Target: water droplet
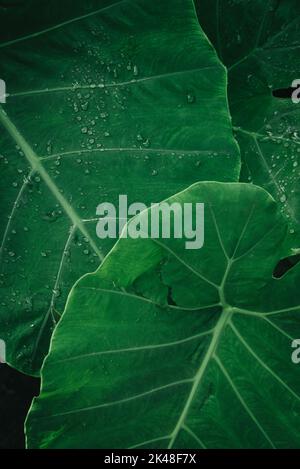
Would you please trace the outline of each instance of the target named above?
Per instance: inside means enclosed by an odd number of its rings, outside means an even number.
[[[61,291],[60,288],[56,288],[58,289],[53,289],[53,291],[52,291],[54,296],[57,298],[58,297],[61,295]]]
[[[147,148],[150,147],[150,140],[149,139],[145,139],[147,140],[143,141],[142,145]]]
[[[89,103],[87,102],[81,104],[81,109],[84,111],[86,111],[88,108],[89,107]]]
[[[52,143],[53,142],[49,141],[48,140],[46,150],[48,155],[50,155],[52,152]]]
[[[187,96],[187,103],[191,104],[195,102],[196,98],[195,97],[192,93],[188,93]]]

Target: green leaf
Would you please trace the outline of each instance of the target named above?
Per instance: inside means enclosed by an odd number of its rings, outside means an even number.
[[[63,309],[69,289],[81,275],[95,269],[114,241],[96,239],[96,207],[102,202],[117,203],[119,194],[127,194],[129,203],[139,201],[147,204],[161,200],[199,180],[236,181],[239,176],[239,157],[238,148],[233,138],[226,97],[226,71],[198,25],[192,0],[166,0],[162,9],[159,0],[64,2],[56,0],[50,3],[34,0],[9,8],[0,7],[1,27],[0,59],[1,77],[5,80],[9,97],[0,110],[1,136],[2,231],[1,266],[2,300],[0,314],[1,337],[7,341],[7,359],[10,364],[26,373],[37,374],[47,349],[51,332]]]
[[[40,396],[34,400],[26,425],[27,440],[29,448],[281,448],[300,447],[300,384],[299,369],[291,360],[291,341],[300,335],[299,298],[300,264],[296,266],[280,279],[272,278],[273,269],[284,253],[284,241],[287,230],[286,223],[276,203],[263,189],[250,184],[202,182],[195,185],[171,198],[169,203],[205,203],[205,240],[203,249],[187,250],[184,239],[120,239],[96,273],[87,275],[78,281],[71,291],[65,312],[53,336],[51,349],[42,369],[42,388]],[[141,221],[150,215],[147,211],[138,216]]]
[[[291,88],[294,80],[300,79],[300,37],[299,33],[300,23],[300,4],[298,0],[287,0],[283,1],[273,0],[264,1],[258,0],[225,1],[213,0],[195,0],[200,22],[215,46],[223,63],[227,66],[229,83],[228,90],[230,107],[234,128],[241,150],[243,166],[242,180],[246,181],[250,180],[268,190],[280,204],[282,210],[289,222],[290,236],[287,241],[291,248],[300,248],[300,104],[293,103],[291,97],[284,99],[273,96],[272,91]]]

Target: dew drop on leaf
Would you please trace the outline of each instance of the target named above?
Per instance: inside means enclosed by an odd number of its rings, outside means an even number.
[[[187,96],[187,103],[191,104],[195,102],[195,100],[196,100],[194,95],[192,93],[188,93]]]
[[[137,65],[134,65],[133,70],[133,74],[135,77],[139,75],[139,71]]]

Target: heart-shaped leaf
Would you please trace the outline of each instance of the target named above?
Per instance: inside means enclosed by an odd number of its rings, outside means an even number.
[[[42,368],[42,390],[39,398],[35,399],[27,421],[27,441],[30,448],[280,448],[300,447],[300,382],[299,369],[292,361],[292,339],[300,336],[299,299],[300,265],[295,266],[280,279],[273,278],[272,273],[277,262],[285,253],[283,246],[287,230],[286,223],[273,199],[262,189],[250,184],[198,183],[170,199],[168,203],[205,203],[205,243],[200,250],[186,250],[184,239],[120,239],[97,272],[85,276],[73,287],[62,319],[54,333],[50,352]],[[150,212],[146,211],[138,219],[142,227]]]
[[[7,361],[16,368],[31,374],[37,373],[48,347],[51,332],[63,309],[69,289],[81,275],[94,269],[113,244],[113,240],[99,240],[96,236],[96,208],[100,202],[117,203],[119,194],[127,194],[129,203],[137,201],[149,204],[163,199],[199,180],[233,181],[238,179],[239,169],[238,147],[233,139],[226,98],[226,73],[216,54],[199,27],[192,0],[166,0],[162,9],[160,0],[141,0],[129,1],[95,0],[87,2],[53,1],[49,4],[35,0],[17,4],[9,8],[0,7],[1,30],[0,57],[1,77],[5,80],[8,96],[0,111],[2,182],[2,227],[1,268],[2,298],[0,314],[0,336],[7,342]]]

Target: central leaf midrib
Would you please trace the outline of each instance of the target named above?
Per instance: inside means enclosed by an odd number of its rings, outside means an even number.
[[[234,261],[234,257],[229,257],[222,240],[222,237],[215,214],[210,203],[210,209],[214,226],[218,236],[219,243],[227,263],[220,286],[216,285],[219,294],[220,304],[223,308],[221,315],[214,329],[213,336],[204,358],[194,378],[192,388],[172,434],[168,449],[171,449],[180,431],[184,427],[185,421],[205,372],[209,364],[214,357],[220,339],[227,325],[230,321],[234,311],[231,305],[227,303],[225,292],[225,287],[228,276]],[[245,224],[241,232],[233,253],[233,256],[235,254],[245,233],[254,210],[254,205],[253,205]]]
[[[0,109],[0,121],[12,138],[21,149],[33,169],[38,172],[51,192],[57,200],[65,212],[72,222],[82,233],[88,240],[90,244],[102,262],[104,257],[101,253],[85,228],[80,218],[73,208],[61,193],[56,185],[43,166],[40,160],[32,148],[25,139],[15,125],[10,119],[1,106]]]
[[[211,360],[218,345],[221,336],[232,314],[232,308],[224,308],[219,320],[215,327],[212,339],[202,362],[194,378],[193,386],[180,416],[174,429],[172,433],[172,437],[168,446],[168,449],[172,448],[173,445],[179,433],[182,428],[191,406],[193,402],[194,398],[204,374]]]

